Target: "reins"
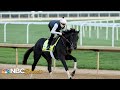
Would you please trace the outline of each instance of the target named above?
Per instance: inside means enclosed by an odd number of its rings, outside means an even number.
[[[62,38],[67,41],[70,45],[71,46],[74,44],[70,44],[72,43],[66,38],[62,35],[61,36]]]

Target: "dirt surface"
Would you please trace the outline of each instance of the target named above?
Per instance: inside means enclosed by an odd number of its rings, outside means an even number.
[[[84,69],[77,69],[76,72],[75,76],[71,79],[120,79],[120,71],[104,70],[99,70],[99,71],[92,69],[94,70]],[[67,75],[63,67],[55,67],[57,68],[53,69],[52,78],[50,75],[47,70],[47,67],[40,66],[36,66],[36,69],[35,70],[37,73],[34,72],[32,75],[32,78],[31,79],[68,79],[67,76]],[[29,73],[20,74],[16,73],[12,74],[11,73],[7,74],[2,74],[2,70],[14,68],[16,68],[16,65],[10,64],[0,64],[0,79],[30,79],[31,76],[31,74]],[[31,65],[17,65],[17,68],[22,69],[20,68],[24,69],[23,68],[26,70],[30,70],[31,69]],[[72,72],[73,68],[72,70],[71,67],[69,71]]]

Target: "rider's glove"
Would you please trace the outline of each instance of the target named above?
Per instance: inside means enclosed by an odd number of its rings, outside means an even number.
[[[59,33],[59,35],[62,35],[62,33]]]

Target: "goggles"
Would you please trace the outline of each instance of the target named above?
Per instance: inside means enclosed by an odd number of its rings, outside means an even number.
[[[64,23],[60,23],[64,26],[66,25]]]

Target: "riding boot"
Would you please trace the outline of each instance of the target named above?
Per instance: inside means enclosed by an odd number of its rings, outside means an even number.
[[[51,49],[50,48],[50,45],[48,45],[46,49],[47,50]]]
[[[50,46],[54,36],[54,34],[51,34],[51,35],[48,42],[47,50],[49,50]]]

